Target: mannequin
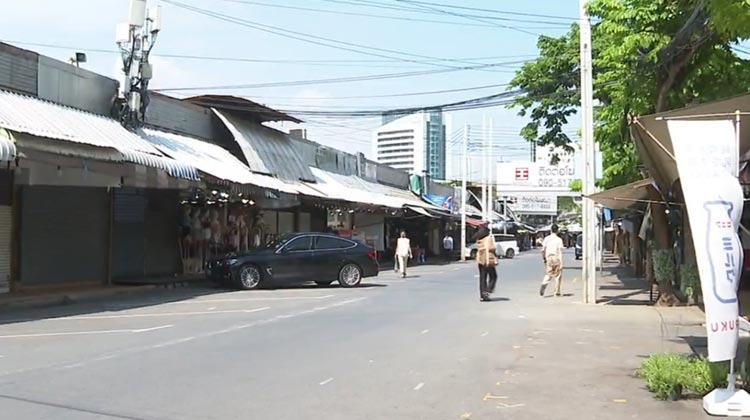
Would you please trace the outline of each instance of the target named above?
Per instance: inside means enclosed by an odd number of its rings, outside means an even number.
[[[245,216],[241,214],[238,218],[238,228],[239,248],[238,248],[240,252],[244,252],[248,250],[248,228]]]
[[[227,234],[228,238],[227,242],[230,248],[235,252],[240,252],[240,239],[238,222],[237,218],[234,214],[230,214],[228,218],[227,229]]]
[[[219,214],[217,210],[212,210],[210,214],[210,240],[212,252],[212,257],[219,254],[219,249],[221,244],[222,236],[222,228],[221,224],[219,220]]]
[[[201,246],[202,250],[202,262],[201,269],[204,268],[207,262],[210,257],[210,252],[211,228],[210,213],[208,209],[204,209],[201,213],[201,219],[202,233],[203,233]]]
[[[183,269],[183,271],[188,272],[190,271],[190,261],[192,241],[191,230],[191,220],[190,207],[184,204],[183,208],[183,212],[180,224],[180,236],[181,254]]]

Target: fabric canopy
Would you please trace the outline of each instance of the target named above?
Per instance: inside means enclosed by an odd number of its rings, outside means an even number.
[[[472,226],[476,227],[480,227],[484,225],[486,222],[482,220],[470,218],[468,216],[466,219],[466,224]]]
[[[657,185],[665,189],[669,189],[679,177],[675,161],[671,138],[667,126],[667,119],[680,119],[688,117],[692,120],[715,120],[724,119],[735,120],[735,110],[743,113],[750,112],[750,93],[739,96],[676,110],[638,117],[631,123],[631,132],[640,157]],[[740,132],[740,152],[742,156],[750,151],[750,115],[741,115]]]
[[[648,200],[649,190],[653,184],[653,179],[649,178],[613,188],[587,196],[591,199],[607,208],[615,210],[621,210],[642,204],[644,200]]]

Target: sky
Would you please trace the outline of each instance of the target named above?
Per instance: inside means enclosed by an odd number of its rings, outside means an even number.
[[[153,89],[200,88],[193,90],[168,90],[163,93],[181,97],[210,93],[239,95],[290,113],[305,121],[300,127],[287,123],[279,129],[307,128],[310,140],[351,152],[361,152],[371,157],[371,132],[379,125],[380,117],[348,118],[304,114],[310,111],[342,111],[381,110],[444,104],[504,92],[506,86],[424,95],[402,95],[507,84],[523,60],[530,60],[537,54],[536,43],[539,34],[558,36],[564,34],[577,15],[578,0],[538,0],[531,2],[499,0],[148,0],[149,7],[162,6],[163,26],[153,51],[154,78],[149,86]],[[129,0],[0,0],[0,40],[66,61],[77,51],[87,52],[88,60],[82,67],[115,78],[121,65],[115,42],[115,25],[127,18]],[[480,133],[484,117],[493,121],[493,136],[501,147],[493,153],[492,160],[528,160],[528,144],[517,134],[527,120],[516,115],[517,111],[496,107],[450,113],[449,170],[455,169],[459,151],[454,134],[467,124]],[[319,80],[435,70],[439,73],[343,83],[320,83]],[[301,81],[314,81],[303,85],[234,89],[207,89],[213,87]],[[473,155],[471,174],[478,177],[478,155]],[[471,70],[454,69],[492,63],[497,66]],[[443,5],[490,9],[494,12],[450,8]],[[546,15],[550,17],[527,16],[523,13]],[[413,1],[444,4],[438,6]],[[186,10],[185,5],[202,10]]]

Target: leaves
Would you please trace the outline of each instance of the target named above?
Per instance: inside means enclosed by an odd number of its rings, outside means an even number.
[[[737,55],[731,47],[738,41],[750,37],[750,0],[591,0],[588,5],[588,12],[597,23],[592,26],[595,111],[595,138],[603,155],[604,172],[600,187],[609,188],[639,179],[639,161],[630,136],[628,120],[631,115],[643,115],[655,112],[657,107],[676,108],[726,97],[747,91],[750,81],[750,63]],[[558,38],[542,36],[538,41],[539,57],[520,68],[508,89],[521,89],[525,92],[510,106],[531,121],[520,131],[523,138],[541,145],[568,146],[572,141],[563,128],[577,117],[580,100],[579,34],[577,25],[573,25],[568,33]]]

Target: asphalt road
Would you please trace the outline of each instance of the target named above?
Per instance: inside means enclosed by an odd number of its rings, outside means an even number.
[[[174,420],[209,419],[410,419],[504,418],[525,402],[504,399],[492,392],[519,357],[509,344],[525,337],[530,327],[524,311],[548,302],[537,295],[543,269],[538,252],[526,253],[512,260],[500,260],[500,282],[493,302],[480,303],[474,263],[416,267],[402,280],[389,269],[355,289],[304,287],[270,291],[236,292],[212,289],[171,290],[94,304],[83,304],[0,315],[0,419],[30,419],[79,420],[101,419]],[[577,271],[567,271],[564,292],[578,295],[579,284],[570,284]],[[565,257],[567,266],[575,266],[571,256]],[[563,296],[560,300],[574,300],[576,296]]]

